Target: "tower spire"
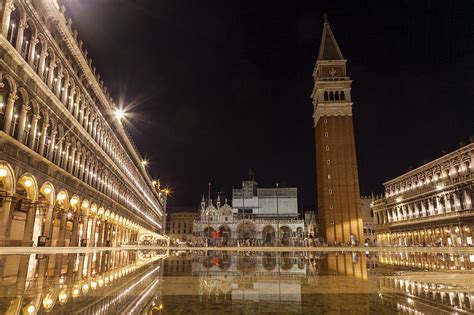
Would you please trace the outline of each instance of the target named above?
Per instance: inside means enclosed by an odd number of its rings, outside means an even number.
[[[328,20],[327,14],[324,14],[324,24],[323,29],[318,56],[318,60],[343,60],[344,58],[335,38],[330,26]]]

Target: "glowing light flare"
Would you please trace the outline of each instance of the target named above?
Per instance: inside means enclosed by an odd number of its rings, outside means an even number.
[[[2,178],[6,176],[8,172],[7,171],[6,169],[2,167],[1,169],[0,167],[0,178]]]
[[[120,121],[125,117],[126,113],[121,109],[116,109],[115,111],[115,115],[118,120]]]

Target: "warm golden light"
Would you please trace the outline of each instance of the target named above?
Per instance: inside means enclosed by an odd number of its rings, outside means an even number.
[[[66,194],[64,192],[60,192],[57,197],[57,199],[61,201],[65,199],[66,198]]]
[[[25,187],[30,187],[34,184],[33,183],[30,179],[26,179],[24,183]]]
[[[46,195],[50,194],[52,191],[50,187],[45,187],[44,190],[43,190]]]
[[[0,178],[5,177],[7,174],[8,173],[6,169],[2,167],[1,169],[0,167]]]

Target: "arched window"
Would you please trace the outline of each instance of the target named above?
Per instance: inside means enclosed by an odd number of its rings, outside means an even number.
[[[27,21],[26,24],[25,28],[23,32],[23,39],[20,53],[25,60],[28,60],[29,49],[30,50],[32,46],[33,30],[31,26],[29,21]]]
[[[20,14],[18,8],[15,7],[11,12],[10,19],[10,23],[8,27],[7,39],[14,47],[16,46],[17,36],[19,26],[20,18]]]
[[[335,100],[339,100],[339,93],[337,90],[335,93]]]
[[[324,93],[324,101],[328,101],[328,93],[326,90]]]
[[[345,95],[344,91],[341,91],[340,94],[340,98],[341,100],[345,100]]]
[[[334,100],[334,93],[332,90],[329,94],[329,98],[331,102],[332,101]]]

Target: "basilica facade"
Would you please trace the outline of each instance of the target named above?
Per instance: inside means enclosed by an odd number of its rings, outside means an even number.
[[[285,246],[304,245],[305,228],[304,221],[299,218],[297,207],[297,188],[258,188],[256,181],[243,181],[243,189],[233,189],[233,206],[229,205],[226,199],[222,200],[218,194],[214,204],[211,198],[202,198],[199,218],[194,221],[193,230],[198,240],[202,243],[208,242],[209,245],[222,246],[251,245],[256,246],[275,246],[280,245]]]
[[[0,246],[110,246],[155,241],[162,233],[162,224],[166,203],[166,194],[159,191],[147,171],[142,157],[122,121],[117,108],[69,18],[65,14],[65,8],[55,0],[2,0],[0,4],[1,25],[0,44]]]

